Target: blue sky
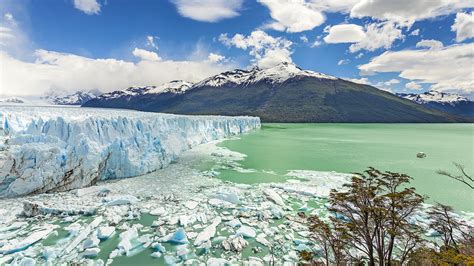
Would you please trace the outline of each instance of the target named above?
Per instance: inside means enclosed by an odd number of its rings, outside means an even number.
[[[57,90],[70,91],[95,88],[105,91],[124,88],[133,85],[154,85],[174,79],[186,79],[193,82],[224,70],[254,66],[269,67],[281,61],[291,61],[303,68],[374,85],[382,89],[398,92],[421,92],[431,89],[460,93],[469,96],[473,95],[473,13],[474,1],[460,0],[421,0],[417,1],[365,0],[169,0],[35,0],[4,0],[0,4],[0,94],[26,95]]]

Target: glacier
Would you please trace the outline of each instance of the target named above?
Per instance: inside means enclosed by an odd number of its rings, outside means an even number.
[[[134,111],[87,108],[7,106],[0,106],[0,197],[12,197],[31,194],[62,191],[89,186],[103,180],[132,177],[145,174],[167,166],[178,158],[181,153],[197,145],[245,133],[260,128],[260,119],[256,117],[192,116],[138,112]]]

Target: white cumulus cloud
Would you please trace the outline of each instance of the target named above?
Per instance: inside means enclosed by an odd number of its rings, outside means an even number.
[[[430,88],[442,91],[453,91],[464,94],[474,93],[474,71],[471,70],[474,63],[473,59],[474,43],[453,45],[434,50],[431,45],[429,48],[422,49],[395,51],[396,52],[388,51],[373,58],[369,62],[358,67],[363,75],[368,75],[376,73],[391,72],[398,72],[400,77],[419,83],[427,83],[432,84]]]
[[[206,60],[198,61],[184,61],[164,60],[158,61],[142,60],[136,63],[112,58],[98,59],[85,57],[72,54],[43,50],[35,50],[35,61],[29,62],[16,59],[4,52],[0,52],[0,61],[9,67],[0,67],[0,95],[14,95],[18,96],[41,95],[52,90],[59,90],[69,92],[73,92],[79,89],[98,89],[104,92],[123,89],[132,86],[139,86],[156,85],[178,79],[195,82],[228,69],[231,66],[217,65]]]
[[[353,44],[349,48],[350,52],[354,53],[363,50],[373,51],[380,48],[384,48],[386,49],[391,48],[393,43],[397,40],[404,39],[401,29],[397,28],[395,24],[390,22],[383,23],[372,23],[365,26],[365,37],[360,41]]]
[[[208,56],[208,60],[213,63],[217,63],[221,62],[225,60],[225,56],[223,56],[219,54],[213,53],[211,52]]]
[[[229,47],[233,46],[240,49],[249,50],[249,54],[254,57],[254,62],[259,66],[263,68],[268,68],[276,65],[282,62],[292,62],[291,56],[292,52],[291,47],[293,43],[285,38],[279,37],[273,37],[260,30],[256,30],[247,36],[240,34],[236,34],[232,37],[230,37],[226,34],[221,34],[219,37],[219,41]]]
[[[413,30],[412,33],[411,31],[409,35],[412,36],[418,36],[420,32],[420,30],[418,29]]]
[[[305,0],[259,0],[257,1],[266,6],[270,11],[270,15],[275,21],[263,27],[270,28],[281,31],[285,30],[289,32],[300,32],[310,30],[317,26],[321,25],[326,20],[320,9],[319,11],[312,3]]]
[[[97,14],[100,13],[101,7],[101,6],[97,0],[74,0],[74,7],[79,10],[80,10],[89,15]]]
[[[155,39],[157,39],[157,37],[152,36],[148,35],[150,36],[146,36],[147,41],[146,44],[147,46],[151,47],[156,50],[159,50],[159,48],[157,44],[155,43]]]
[[[353,24],[339,24],[341,25],[336,25],[329,28],[328,35],[323,39],[327,43],[354,43],[362,41],[366,36],[365,30],[361,26]]]
[[[367,77],[361,77],[363,78],[355,79],[356,78],[348,79],[348,80],[355,83],[367,85],[371,85],[371,83]]]
[[[398,39],[403,39],[404,37],[401,30],[393,23],[387,22],[382,23],[372,23],[365,26],[365,28],[355,24],[341,24],[333,26],[327,29],[328,35],[323,39],[327,43],[353,43],[349,48],[350,52],[354,53],[363,50],[373,51],[382,47],[387,49],[391,47],[393,43]]]
[[[473,38],[474,36],[474,12],[469,13],[458,13],[456,16],[455,21],[451,28],[453,30],[452,31],[456,32],[456,40],[457,42],[461,42],[467,39]]]
[[[421,90],[422,88],[422,86],[416,82],[412,81],[413,82],[409,82],[405,84],[405,88],[412,90]]]
[[[240,10],[242,6],[243,0],[171,0],[176,6],[178,12],[181,16],[204,22],[216,22],[221,20],[238,16]]]
[[[465,8],[469,8],[474,7],[474,1],[470,0],[399,0],[394,1],[392,0],[362,0],[353,6],[350,13],[351,17],[361,18],[366,17],[371,17],[374,19],[391,21],[406,26],[411,26],[416,21],[427,19],[449,14],[454,13]]]
[[[160,58],[157,53],[143,49],[135,48],[132,53],[133,53],[134,56],[141,59],[141,60],[154,61],[159,61],[161,60],[161,56]]]
[[[416,45],[416,47],[421,48],[428,48],[432,50],[439,50],[443,48],[444,46],[442,42],[435,40],[420,40]]]
[[[348,59],[341,59],[343,60],[339,60],[337,64],[337,65],[341,66],[339,65],[345,65],[350,63],[350,60]]]

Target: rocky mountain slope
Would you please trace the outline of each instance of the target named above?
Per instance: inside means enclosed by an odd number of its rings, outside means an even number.
[[[371,86],[356,83],[312,71],[303,70],[293,64],[287,63],[282,63],[272,68],[266,69],[254,68],[250,70],[242,70],[238,69],[215,75],[193,85],[180,81],[176,81],[156,87],[131,88],[102,95],[85,103],[83,107],[125,108],[146,111],[182,114],[235,115],[249,115],[258,116],[265,122],[461,122],[467,119],[428,108]],[[172,89],[174,83],[187,85],[179,90]],[[162,88],[170,86],[168,90]]]
[[[474,117],[474,102],[462,96],[453,94],[436,91],[433,90],[418,94],[409,94],[401,93],[397,94],[398,96],[412,101],[430,108],[458,115]]]
[[[74,93],[67,95],[50,95],[46,97],[45,97],[47,101],[55,105],[81,105],[94,98],[96,98],[99,93],[91,91],[78,91]]]

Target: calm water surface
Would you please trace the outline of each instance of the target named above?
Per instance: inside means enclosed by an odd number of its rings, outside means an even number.
[[[435,174],[436,170],[442,169],[456,173],[452,161],[464,164],[468,173],[474,173],[474,124],[263,124],[261,130],[244,136],[239,139],[225,141],[219,145],[234,151],[246,154],[247,158],[240,162],[243,168],[256,170],[248,173],[229,169],[220,171],[219,178],[238,183],[250,183],[284,181],[289,170],[307,170],[332,171],[348,173],[362,171],[370,166],[383,170],[401,172],[411,175],[414,179],[412,183],[419,193],[430,196],[429,202],[436,201],[454,206],[457,210],[474,211],[474,191],[457,181]],[[423,159],[416,158],[416,154],[421,151],[428,155]]]

